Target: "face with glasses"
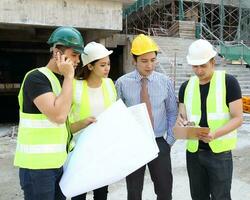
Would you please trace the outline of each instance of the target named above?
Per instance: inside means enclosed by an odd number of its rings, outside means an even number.
[[[144,77],[146,77],[148,76],[154,71],[157,60],[156,57],[156,53],[154,52],[150,52],[143,54],[139,56],[135,59],[134,60],[137,71]]]
[[[193,65],[192,68],[194,72],[199,79],[200,84],[205,84],[209,82],[211,80],[214,70],[215,61],[213,57],[211,60],[204,64],[200,65]]]

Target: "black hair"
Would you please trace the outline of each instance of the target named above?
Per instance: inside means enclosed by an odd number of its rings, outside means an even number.
[[[141,55],[137,55],[133,54],[132,55],[135,61],[137,61],[137,58]],[[156,50],[155,53],[157,57],[158,52]]]
[[[77,67],[76,70],[75,74],[75,78],[78,80],[86,80],[89,76],[91,72],[91,70],[89,70],[88,65],[87,67],[88,63],[86,66]],[[95,60],[90,63],[89,64],[93,66],[96,65],[94,64],[100,60]]]
[[[68,49],[72,47],[69,47],[61,45],[56,45],[55,48],[56,48],[63,54],[67,48]],[[52,50],[50,53],[50,58],[53,58],[54,57],[53,52]]]

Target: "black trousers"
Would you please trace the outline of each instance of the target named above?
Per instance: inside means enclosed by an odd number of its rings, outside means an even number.
[[[147,164],[148,166],[151,178],[154,184],[154,189],[155,193],[157,196],[157,200],[171,200],[172,198],[172,185],[173,181],[171,165],[170,152],[170,147],[166,141],[162,138],[157,138],[156,141],[160,151],[157,158],[154,159],[154,160]],[[143,166],[128,176],[126,178],[128,196],[127,197],[128,200],[141,200],[142,198],[142,194],[144,178],[145,170],[146,166]]]
[[[231,151],[224,152],[220,153],[213,153],[212,151],[204,150],[198,150],[197,152],[193,153],[187,151],[186,156],[188,176],[189,176],[190,190],[192,200],[231,200],[231,195],[230,193],[232,180],[233,166],[232,155]]]
[[[106,200],[107,198],[108,190],[108,186],[106,186],[96,189],[93,191],[94,195],[94,200]],[[88,193],[84,193],[84,194],[79,195],[72,198],[70,199],[73,200],[86,200],[86,194]]]

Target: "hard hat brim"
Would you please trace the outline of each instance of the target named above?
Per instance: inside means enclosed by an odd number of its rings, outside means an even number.
[[[113,50],[110,50],[105,53],[99,56],[97,56],[91,59],[86,62],[85,63],[86,59],[84,57],[88,54],[84,53],[82,54],[81,57],[83,63],[82,67],[83,67],[96,60],[98,60],[106,57],[113,53]]]
[[[72,47],[74,52],[80,54],[87,54],[84,52],[84,48],[76,48]]]
[[[84,51],[84,47],[70,46],[66,46],[65,44],[58,42],[56,43],[54,43],[53,46],[52,46],[50,51],[53,51],[51,50],[57,46],[57,45],[61,45],[67,47],[68,48],[72,48],[75,53],[82,54],[86,54]]]
[[[154,48],[156,49],[152,49],[145,51],[137,52],[131,49],[131,54],[133,55],[140,56],[147,53],[154,52],[159,52],[159,48]]]

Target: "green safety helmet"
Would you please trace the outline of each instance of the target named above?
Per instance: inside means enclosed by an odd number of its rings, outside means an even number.
[[[84,44],[83,39],[80,32],[74,28],[72,27],[60,27],[53,31],[53,32],[47,42],[49,45],[54,47],[57,45],[62,45],[64,46],[73,48],[74,51],[80,54],[83,53],[84,53]]]

